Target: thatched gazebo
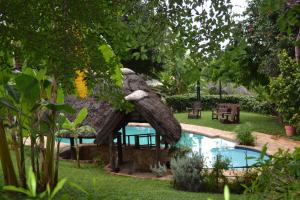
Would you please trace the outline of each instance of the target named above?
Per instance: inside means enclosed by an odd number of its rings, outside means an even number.
[[[158,159],[161,148],[161,142],[165,144],[165,148],[168,148],[168,144],[174,144],[181,138],[181,126],[174,117],[170,109],[162,102],[160,97],[150,89],[150,88],[143,79],[134,72],[127,68],[123,68],[122,70],[124,82],[124,87],[125,99],[134,105],[134,109],[132,112],[128,113],[115,109],[106,102],[102,102],[92,98],[81,100],[71,96],[66,99],[66,102],[70,104],[75,108],[79,110],[83,107],[88,107],[89,113],[83,124],[88,124],[95,128],[97,132],[95,136],[95,143],[98,145],[103,145],[105,144],[109,146],[110,161],[110,165],[113,170],[119,167],[117,165],[123,162],[123,149],[129,146],[126,139],[126,125],[130,122],[148,123],[155,129],[156,133],[154,137],[156,138],[156,145],[146,145],[144,148],[154,148]],[[138,134],[135,138],[135,148],[142,148],[140,145],[139,147],[139,137]],[[115,145],[114,140],[117,137],[117,145]],[[119,130],[123,130],[120,134]],[[149,137],[154,136],[149,134]],[[84,135],[79,136],[84,138]],[[117,146],[117,151],[114,147]],[[88,135],[89,138],[92,135]]]

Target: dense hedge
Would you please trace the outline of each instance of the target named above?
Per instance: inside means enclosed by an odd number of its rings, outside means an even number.
[[[201,96],[201,101],[203,105],[204,110],[210,110],[215,107],[218,103],[239,103],[241,106],[241,110],[244,111],[259,113],[266,114],[274,114],[274,109],[275,111],[274,105],[271,104],[265,101],[259,101],[256,97],[252,96],[236,96],[224,95],[221,100],[220,100],[218,95],[208,95],[204,96]],[[196,97],[194,96],[180,95],[176,95],[172,96],[169,96],[165,97],[166,102],[174,111],[179,112],[185,111],[187,107],[191,107],[192,102],[196,101]]]

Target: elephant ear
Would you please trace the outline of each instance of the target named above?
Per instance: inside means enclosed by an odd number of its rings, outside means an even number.
[[[87,107],[86,109],[85,107],[81,109],[78,114],[76,118],[73,123],[74,123],[75,128],[76,127],[81,123],[82,123],[87,116],[88,114],[88,112]]]

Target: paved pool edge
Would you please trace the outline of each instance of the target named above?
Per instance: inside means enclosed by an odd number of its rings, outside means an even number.
[[[279,149],[288,150],[292,150],[297,147],[300,147],[300,142],[289,139],[285,137],[280,137],[263,133],[257,132],[253,132],[254,136],[255,136],[256,140],[255,146],[248,146],[236,144],[237,147],[242,147],[258,151],[261,151],[264,145],[268,146],[267,147],[267,154],[270,155],[274,155]],[[226,131],[209,127],[200,126],[181,123],[182,130],[196,134],[200,134],[211,138],[220,138],[231,141],[237,143],[236,136],[235,138],[235,133],[228,131]],[[149,127],[151,126],[147,123],[130,123],[127,125],[132,126],[145,126]]]

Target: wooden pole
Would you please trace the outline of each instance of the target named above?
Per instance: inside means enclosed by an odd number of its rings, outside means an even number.
[[[123,145],[126,146],[126,130],[125,126],[122,127],[123,141]]]
[[[136,135],[134,136],[135,140],[135,148],[139,149],[140,148],[139,135]]]
[[[109,136],[109,149],[110,163],[111,171],[114,171],[115,169],[115,154],[114,149],[113,138],[113,134],[112,132]]]
[[[117,135],[118,133],[117,138],[118,152],[118,164],[124,163],[123,162],[122,147],[122,143],[121,138],[122,134],[118,132]]]
[[[300,27],[298,33],[296,40],[295,52],[295,56],[297,63],[300,63],[300,43],[299,45],[300,39]]]
[[[200,81],[197,81],[196,90],[197,97],[197,101],[200,101],[201,99],[201,94]]]
[[[220,103],[222,99],[222,84],[220,79],[219,82],[219,91]]]
[[[161,145],[160,140],[160,135],[157,131],[156,136],[156,157],[157,165],[160,159],[160,143]]]
[[[168,143],[167,142],[166,140],[165,143],[165,149],[168,149],[169,147]]]

